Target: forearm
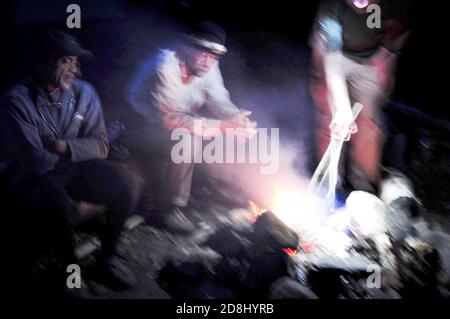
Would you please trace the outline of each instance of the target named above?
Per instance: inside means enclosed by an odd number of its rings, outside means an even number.
[[[330,107],[333,114],[340,111],[351,111],[351,104],[349,96],[347,84],[343,67],[343,56],[341,52],[334,52],[330,53],[326,53],[324,56],[324,65],[326,81],[328,89],[329,99],[330,103]]]
[[[76,162],[93,159],[104,159],[108,156],[109,145],[106,136],[101,135],[97,136],[93,136],[84,138],[71,139],[67,140],[67,150],[69,158],[72,162]]]
[[[204,136],[206,130],[211,129],[221,129],[223,121],[214,119],[210,119],[203,117],[192,116],[192,115],[185,113],[166,112],[166,113],[161,114],[162,125],[170,131],[177,129],[183,129],[188,130],[191,134],[199,136]]]

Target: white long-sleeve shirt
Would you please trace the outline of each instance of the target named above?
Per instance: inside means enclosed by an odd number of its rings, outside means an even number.
[[[128,101],[135,111],[145,116],[150,120],[160,124],[170,130],[182,127],[192,131],[194,127],[194,120],[202,118],[204,127],[219,127],[222,119],[226,119],[239,112],[238,108],[231,102],[229,94],[223,83],[223,79],[217,61],[206,74],[201,77],[194,76],[189,83],[183,83],[182,78],[181,64],[175,52],[170,50],[160,50],[156,58],[146,62],[135,75],[128,92]],[[200,116],[198,112],[203,106],[207,108],[216,119],[207,119]]]

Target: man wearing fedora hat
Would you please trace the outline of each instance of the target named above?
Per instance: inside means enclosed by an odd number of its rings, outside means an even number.
[[[193,154],[199,151],[196,147],[202,145],[201,140],[208,132],[207,128],[216,128],[223,131],[227,128],[244,128],[252,132],[256,127],[256,123],[250,121],[248,117],[251,112],[237,108],[231,101],[228,91],[224,86],[218,62],[219,58],[227,52],[225,45],[226,33],[220,26],[211,22],[201,22],[195,29],[193,33],[185,36],[181,44],[174,50],[160,50],[156,57],[143,65],[136,73],[127,92],[127,100],[133,109],[145,117],[149,123],[149,129],[140,131],[142,139],[149,137],[154,141],[147,144],[141,142],[141,148],[151,148],[165,155],[159,177],[157,181],[155,203],[167,226],[175,230],[189,231],[193,230],[193,226],[180,210],[188,204],[194,167],[194,163],[182,163],[176,164],[170,159],[171,147],[173,143],[170,139],[171,132],[176,128],[186,128],[197,141],[193,143]],[[200,113],[206,110],[212,115],[205,117]],[[193,129],[200,122],[202,130]],[[149,178],[155,180],[155,175]]]

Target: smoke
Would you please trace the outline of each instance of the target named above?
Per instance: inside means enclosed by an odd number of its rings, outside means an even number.
[[[261,206],[272,208],[275,200],[274,196],[280,188],[301,191],[305,190],[309,180],[313,149],[312,142],[313,118],[313,108],[309,97],[307,83],[307,72],[309,53],[305,47],[288,39],[275,34],[242,33],[231,35],[231,43],[230,52],[221,61],[221,68],[226,86],[229,90],[233,101],[240,108],[252,110],[251,120],[257,120],[259,128],[267,128],[269,132],[271,128],[279,128],[278,170],[273,174],[262,174],[260,168],[262,164],[215,164],[205,167],[210,175],[224,180],[235,185],[251,199]]]
[[[200,164],[197,169],[205,170],[209,176],[231,183],[236,186],[251,199],[262,206],[271,207],[276,189],[280,187],[303,191],[307,184],[312,151],[312,107],[307,88],[307,76],[309,52],[305,46],[277,34],[253,33],[230,33],[227,42],[228,53],[219,61],[225,85],[229,91],[233,102],[240,108],[252,110],[251,120],[257,120],[259,128],[267,128],[270,135],[270,128],[279,128],[278,169],[274,174],[261,174],[262,163],[252,164]],[[170,32],[166,32],[167,39],[159,33],[159,36],[153,36],[149,30],[145,35],[145,46],[127,57],[128,74],[138,66],[138,56],[147,56],[157,47],[171,42]],[[121,118],[128,117],[131,109],[122,109]],[[141,35],[140,39],[144,38],[143,33],[137,28],[133,30],[136,35]],[[136,126],[132,118],[127,124],[129,128]],[[128,46],[127,52],[136,45],[136,41]]]

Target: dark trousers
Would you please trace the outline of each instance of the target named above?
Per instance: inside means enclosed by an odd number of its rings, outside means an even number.
[[[136,184],[134,176],[118,163],[111,162],[104,160],[90,160],[85,162],[71,163],[59,169],[43,175],[23,178],[16,178],[12,183],[12,189],[16,196],[20,194],[22,201],[22,208],[26,207],[23,216],[30,228],[25,237],[32,235],[37,242],[45,238],[48,244],[52,246],[63,263],[71,263],[74,258],[73,234],[70,222],[74,201],[83,201],[106,206],[105,222],[100,235],[101,243],[101,251],[100,258],[104,261],[111,257],[115,252],[115,248],[121,232],[122,227],[133,206],[133,189]]]

